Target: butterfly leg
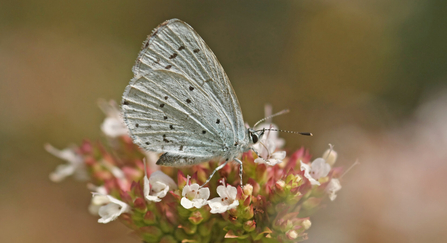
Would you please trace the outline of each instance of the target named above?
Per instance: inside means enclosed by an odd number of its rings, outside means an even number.
[[[240,166],[239,169],[240,183],[242,187],[243,185],[243,177],[242,179],[243,173],[243,168],[242,161],[241,161],[237,158],[234,159],[234,160],[239,163]]]
[[[222,164],[217,167],[212,173],[204,184],[199,187],[201,188],[207,184],[212,178],[214,174],[225,166],[228,162],[228,160],[226,161]]]
[[[259,154],[254,148],[250,147],[250,151],[251,149],[254,153],[255,152],[256,155],[260,158],[262,158]]]

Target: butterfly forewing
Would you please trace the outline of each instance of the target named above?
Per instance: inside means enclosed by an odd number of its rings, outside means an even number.
[[[245,129],[239,104],[228,78],[214,54],[196,32],[187,24],[179,20],[174,19],[162,23],[145,42],[133,69],[135,77],[127,87],[123,97],[123,107],[124,117],[134,141],[145,149],[158,152],[167,152],[164,159],[185,157],[195,158],[187,163],[196,163],[220,156],[235,142],[245,138]]]

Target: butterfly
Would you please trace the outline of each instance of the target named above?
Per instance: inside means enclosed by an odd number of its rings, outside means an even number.
[[[211,179],[215,172],[222,168],[228,162],[233,160],[240,164],[240,176],[242,185],[242,163],[238,158],[242,153],[251,149],[265,133],[265,129],[259,130],[252,128],[246,128],[238,100],[227,75],[215,55],[195,30],[188,24],[178,19],[171,19],[160,24],[144,42],[135,64],[132,69],[134,76],[125,89],[122,100],[123,117],[135,144],[146,150],[162,154],[155,164],[165,166],[179,166],[192,165],[212,160],[225,161],[213,171],[210,177],[205,184]]]

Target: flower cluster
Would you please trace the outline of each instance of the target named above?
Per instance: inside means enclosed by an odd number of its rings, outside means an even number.
[[[50,179],[57,182],[70,175],[83,180],[88,180],[88,186],[93,195],[89,209],[90,213],[99,216],[98,223],[108,223],[116,219],[120,220],[145,242],[297,242],[307,239],[307,231],[311,225],[309,216],[317,210],[324,199],[334,200],[341,187],[339,180],[341,169],[333,167],[338,154],[330,147],[321,157],[311,161],[311,156],[303,147],[286,157],[286,151],[277,151],[285,142],[274,133],[268,134],[256,145],[257,154],[251,151],[244,153],[241,159],[244,164],[243,183],[239,180],[237,163],[229,163],[218,172],[205,187],[200,187],[219,164],[215,160],[198,165],[183,168],[159,167],[154,165],[159,155],[143,151],[137,146],[133,144],[122,121],[116,104],[112,102],[99,103],[107,116],[101,127],[107,140],[106,144],[99,142],[84,141],[79,145],[60,151],[47,144],[45,148],[52,154],[67,161],[67,164],[61,165],[50,175]]]

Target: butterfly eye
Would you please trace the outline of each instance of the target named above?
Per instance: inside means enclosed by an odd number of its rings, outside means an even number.
[[[251,137],[254,144],[255,142],[255,145],[258,141],[258,136],[255,134],[251,134]]]

